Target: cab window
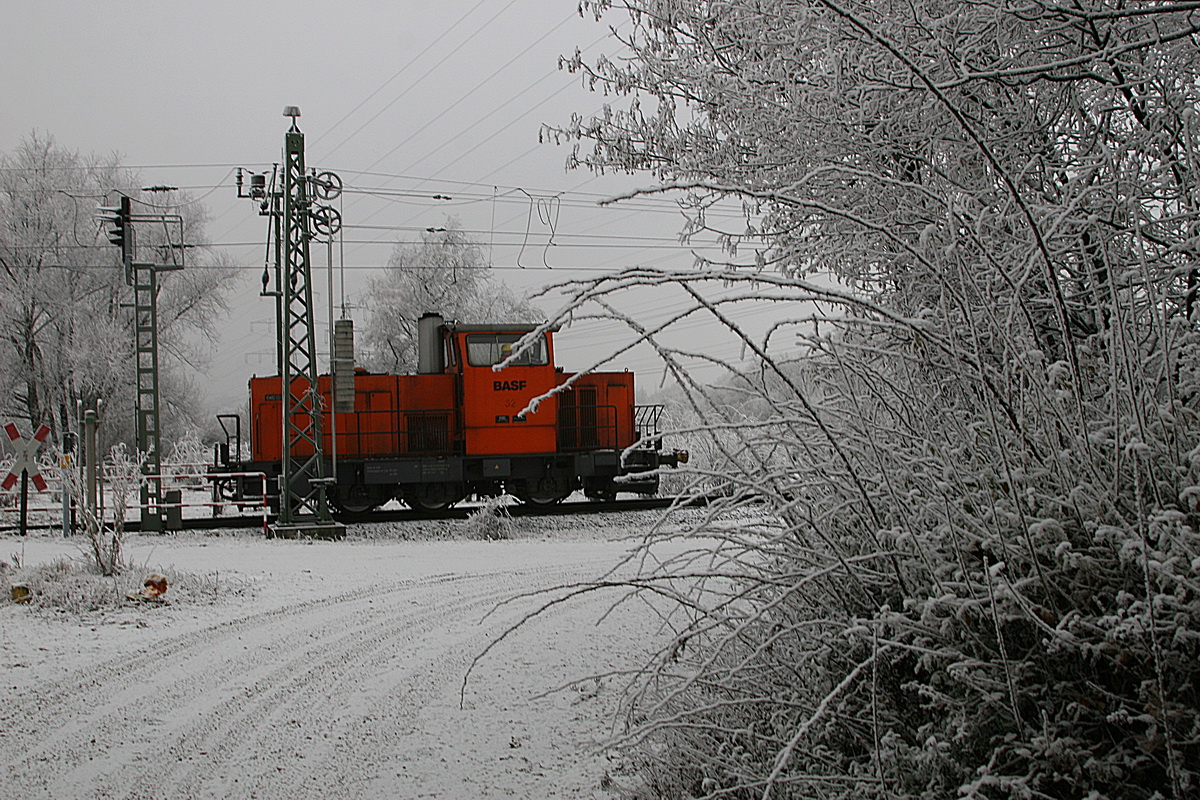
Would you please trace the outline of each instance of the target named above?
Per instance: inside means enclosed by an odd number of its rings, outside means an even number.
[[[467,359],[469,366],[486,367],[500,363],[511,354],[523,334],[485,334],[467,334],[466,339]],[[527,348],[511,364],[521,366],[543,366],[549,364],[544,336]]]

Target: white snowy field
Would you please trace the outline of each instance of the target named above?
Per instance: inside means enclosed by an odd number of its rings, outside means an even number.
[[[630,551],[629,529],[558,518],[545,529],[502,541],[404,541],[386,531],[362,529],[342,543],[268,540],[253,532],[130,536],[127,553],[137,572],[166,568],[215,578],[211,601],[156,605],[132,602],[119,610],[80,616],[55,615],[3,602],[0,609],[0,798],[39,798],[615,798],[633,781],[616,758],[597,749],[609,735],[623,679],[586,677],[639,667],[656,647],[657,617],[644,603],[628,603],[604,617],[617,595],[601,592],[554,606],[513,632],[478,662],[459,701],[468,665],[490,642],[551,596],[520,597],[524,593],[599,577]],[[77,543],[48,534],[0,537],[0,557],[30,565],[79,554]],[[224,592],[220,583],[248,590]]]

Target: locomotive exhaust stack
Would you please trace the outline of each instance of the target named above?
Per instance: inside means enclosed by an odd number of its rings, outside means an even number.
[[[438,313],[426,312],[418,322],[418,374],[439,374],[445,371],[442,331],[443,319]]]

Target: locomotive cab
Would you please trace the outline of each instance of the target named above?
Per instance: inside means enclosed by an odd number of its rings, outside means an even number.
[[[461,376],[461,403],[466,455],[551,454],[557,452],[557,396],[551,396],[539,402],[535,410],[525,410],[532,400],[551,391],[557,383],[553,357],[552,332],[547,331],[522,344],[522,340],[536,329],[531,326],[471,325],[445,325],[456,372]]]
[[[558,373],[554,362],[553,329],[537,333],[537,325],[482,325],[451,323],[440,325],[450,362],[447,369],[458,377],[464,452],[469,464],[479,464],[480,479],[472,485],[483,494],[507,492],[532,505],[550,505],[563,500],[579,486],[571,462],[559,454],[558,396],[549,394],[556,386]],[[534,398],[542,398],[531,408]]]

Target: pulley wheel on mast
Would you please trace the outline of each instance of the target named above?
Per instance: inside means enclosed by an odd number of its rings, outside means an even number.
[[[328,201],[335,199],[342,193],[343,185],[342,179],[335,173],[328,171],[324,171],[312,177],[312,184],[314,193],[319,199]]]
[[[327,236],[331,236],[340,231],[342,223],[340,214],[334,209],[328,206],[318,206],[311,212],[311,216],[314,228],[320,235]]]

